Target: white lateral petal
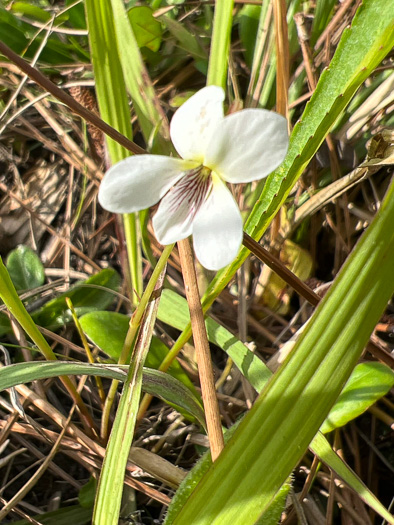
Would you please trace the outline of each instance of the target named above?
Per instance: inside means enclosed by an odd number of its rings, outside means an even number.
[[[194,248],[197,258],[202,265],[208,269],[213,270],[218,270],[228,264],[236,257],[242,242],[243,230],[242,218],[237,205],[231,193],[224,183],[216,176],[213,173],[213,186],[211,194],[205,203],[200,209],[197,214],[193,224],[193,240]]]
[[[277,113],[261,109],[246,109],[228,116],[217,124],[212,140],[208,144],[203,164],[215,171],[225,180],[232,183],[246,183],[266,177],[283,162],[288,148],[288,137],[287,122],[285,118]]]
[[[118,162],[107,171],[101,183],[98,196],[101,206],[106,210],[117,213],[130,213],[147,208],[158,202],[173,184],[183,176],[186,171],[196,167],[196,163],[184,161],[180,159],[156,155],[135,155]]]
[[[171,121],[170,128],[171,139],[177,151],[184,159],[198,161],[201,165],[206,147],[211,137],[212,131],[215,128],[217,123],[223,119],[223,103],[225,95],[222,88],[215,86],[209,86],[200,90],[183,104],[175,113]]]
[[[173,191],[169,191],[167,195],[165,195],[160,204],[158,210],[154,216],[152,222],[153,227],[157,240],[163,245],[167,245],[186,238],[192,233],[192,225],[194,216],[191,212],[190,205],[185,198],[178,203]]]

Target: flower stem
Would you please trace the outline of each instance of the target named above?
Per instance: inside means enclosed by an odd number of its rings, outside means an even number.
[[[207,422],[207,426],[212,458],[214,462],[224,447],[223,435],[221,425],[219,408],[216,393],[209,345],[199,293],[192,250],[188,238],[178,242],[178,247],[186,293],[190,314],[194,343],[196,351],[202,395]]]
[[[123,214],[123,221],[127,250],[127,255],[128,259],[132,290],[131,293],[131,298],[133,306],[137,306],[139,297],[141,296],[143,290],[142,273],[142,264],[140,246],[138,231],[139,227],[137,215],[133,213],[134,214]]]

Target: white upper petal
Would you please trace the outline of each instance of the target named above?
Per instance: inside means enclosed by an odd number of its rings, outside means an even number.
[[[117,213],[130,213],[147,208],[158,202],[173,184],[183,176],[186,171],[196,167],[196,163],[159,155],[135,155],[118,162],[107,171],[100,185],[98,197],[101,206],[106,210]]]
[[[209,86],[200,90],[183,104],[176,112],[171,120],[170,129],[171,138],[174,145],[181,157],[188,160],[195,160],[201,164],[203,160],[206,147],[216,126],[219,121],[223,120],[223,103],[225,96],[223,89],[216,86]]]
[[[261,109],[246,109],[228,116],[218,123],[205,152],[204,165],[212,169],[228,182],[235,183],[251,182],[265,177],[277,168],[284,160],[288,147],[288,137],[287,122],[285,118],[277,113]]]
[[[216,176],[213,173],[213,186],[212,191],[209,197],[199,210],[193,223],[193,240],[194,248],[197,258],[202,265],[208,269],[213,270],[217,270],[229,264],[237,255],[242,242],[243,232],[243,224],[239,209],[231,193],[224,183]]]

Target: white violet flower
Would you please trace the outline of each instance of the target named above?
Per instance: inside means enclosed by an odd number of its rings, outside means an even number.
[[[192,234],[195,253],[201,264],[208,269],[217,270],[227,265],[236,257],[242,242],[243,226],[240,211],[226,183],[245,183],[264,178],[283,162],[288,146],[287,119],[276,113],[261,109],[246,109],[224,117],[223,106],[225,95],[223,89],[215,86],[209,86],[200,90],[182,105],[173,116],[170,127],[171,140],[182,159],[164,156],[147,154],[131,156],[117,163],[106,172],[99,190],[99,201],[103,208],[116,213],[132,213],[149,207],[161,200],[158,210],[153,218],[153,226],[156,237],[161,244],[166,245],[186,238]]]

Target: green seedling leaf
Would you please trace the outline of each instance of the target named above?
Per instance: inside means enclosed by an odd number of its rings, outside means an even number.
[[[357,365],[350,377],[338,399],[319,431],[326,433],[344,425],[359,416],[390,390],[394,384],[394,372],[388,367],[381,363],[373,362],[375,363],[364,363]]]
[[[116,312],[102,311],[96,311],[82,315],[79,320],[82,328],[85,334],[90,340],[95,345],[115,361],[117,361],[121,353],[128,329],[130,320],[128,316]]]
[[[155,52],[159,50],[161,43],[162,29],[161,24],[153,15],[153,10],[145,5],[140,7],[135,7],[129,10],[128,15],[135,37],[140,48],[146,47],[152,51]]]
[[[44,267],[39,258],[33,250],[26,246],[20,245],[8,255],[6,266],[12,280],[17,291],[24,290],[30,290],[41,286],[45,280],[45,276]]]
[[[104,309],[110,305],[116,296],[111,291],[117,291],[120,285],[120,276],[114,269],[104,269],[95,275],[73,286],[66,292],[45,304],[42,308],[32,314],[33,319],[38,325],[52,329],[55,329],[67,323],[71,322],[71,314],[66,304],[65,299],[67,296],[71,299],[78,316],[80,316],[91,311],[100,310]]]
[[[165,15],[160,18],[169,31],[177,41],[180,48],[187,52],[189,54],[196,60],[203,60],[206,62],[207,58],[207,54],[205,50],[200,43],[197,37],[189,32],[181,23],[166,15]]]
[[[78,500],[81,506],[85,508],[93,508],[96,492],[97,486],[97,482],[95,478],[91,477],[87,483],[83,486],[79,492],[78,496]]]
[[[116,361],[119,359],[129,326],[130,317],[120,313],[104,311],[98,311],[83,315],[80,319],[80,323],[83,330],[89,339],[104,352]],[[152,340],[145,364],[149,368],[158,369],[168,352],[168,349],[161,340],[154,336]],[[193,384],[178,362],[174,361],[169,368],[168,373],[177,379],[193,392],[195,392]]]
[[[124,382],[130,365],[91,364],[78,362],[54,361],[26,362],[0,367],[0,391],[21,384],[25,384],[37,380],[66,375],[80,375],[99,376]],[[148,368],[144,368],[142,385],[145,392],[166,402],[189,414],[203,426],[205,425],[204,413],[199,399],[186,387],[180,381],[166,373]]]

